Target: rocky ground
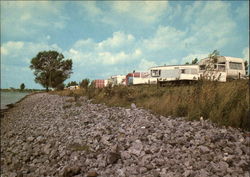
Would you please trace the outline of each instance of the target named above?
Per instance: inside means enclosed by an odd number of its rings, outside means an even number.
[[[145,110],[137,108],[133,103],[129,109],[117,107],[107,107],[101,104],[93,104],[84,98],[80,98],[76,103],[73,97],[65,97],[43,93],[39,93],[28,97],[7,112],[1,120],[1,177],[27,176],[31,177],[42,176],[60,176],[67,177],[71,176],[106,177],[195,177],[223,177],[238,176],[249,177],[249,169],[250,140],[249,133],[231,128],[220,128],[206,121],[196,121],[192,122],[186,121],[182,118],[169,118],[154,115]]]

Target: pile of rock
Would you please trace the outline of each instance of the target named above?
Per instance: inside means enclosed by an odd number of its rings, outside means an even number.
[[[93,104],[88,100],[82,97],[76,103],[73,98],[41,93],[28,97],[5,114],[1,124],[1,176],[85,176],[92,177],[99,176],[106,177],[115,176],[148,177],[197,176],[244,176],[249,177],[249,155],[250,139],[249,134],[233,128],[220,128],[206,121],[186,121],[182,118],[170,118],[153,115],[148,111],[138,108],[133,103],[130,109],[115,107],[110,107],[100,104]]]

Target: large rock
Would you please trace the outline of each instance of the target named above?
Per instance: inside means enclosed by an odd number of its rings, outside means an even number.
[[[132,143],[132,145],[129,149],[128,151],[132,154],[134,154],[138,156],[139,156],[143,148],[143,145],[141,141],[140,140],[136,140],[136,141]]]

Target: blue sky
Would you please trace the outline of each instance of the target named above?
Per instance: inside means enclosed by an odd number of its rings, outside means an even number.
[[[205,57],[215,49],[219,50],[221,55],[237,57],[249,60],[249,1],[151,1],[87,1],[83,2],[79,1],[20,1],[16,2],[10,1],[1,1],[1,88],[18,87],[23,83],[29,88],[43,88],[34,82],[34,76],[29,67],[30,61],[39,51],[50,50],[56,50],[64,54],[65,58],[73,59],[73,74],[65,83],[72,81],[80,81],[85,78],[96,79],[105,79],[112,75],[125,74],[134,70],[139,71],[146,71],[149,67],[166,64],[182,64],[197,57],[200,59]]]

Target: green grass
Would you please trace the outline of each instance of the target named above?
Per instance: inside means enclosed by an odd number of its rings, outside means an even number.
[[[190,120],[198,120],[201,116],[205,119],[209,119],[219,125],[230,126],[250,130],[249,105],[249,80],[237,80],[230,82],[223,83],[213,82],[200,82],[190,85],[159,87],[158,89],[156,85],[133,86],[125,87],[127,86],[108,87],[101,89],[88,88],[87,90],[78,90],[73,93],[70,91],[57,92],[57,94],[70,96],[79,95],[79,96],[83,95],[93,100],[94,103],[105,103],[110,106],[121,106],[128,107],[131,103],[135,103],[137,107],[141,107],[153,111],[154,113],[166,116],[181,117],[186,117]]]

